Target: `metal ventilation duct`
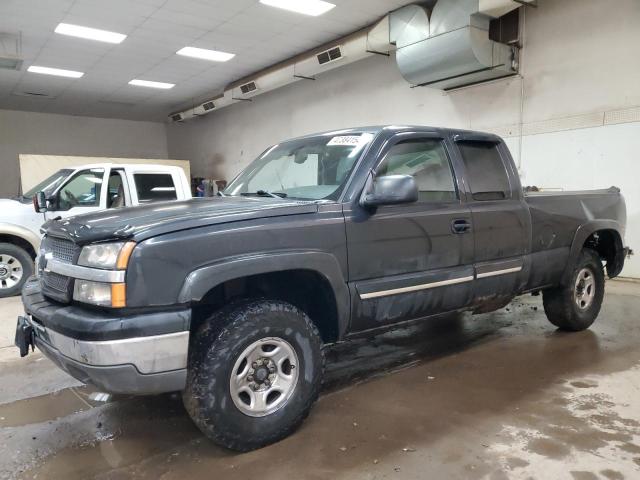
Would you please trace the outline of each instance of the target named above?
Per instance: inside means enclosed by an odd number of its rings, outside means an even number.
[[[517,49],[489,39],[489,23],[492,18],[500,17],[524,3],[534,4],[537,0],[438,0],[430,0],[430,4],[435,4],[430,19],[427,10],[417,5],[410,5],[390,13],[372,26],[290,59],[228,85],[219,95],[197,106],[169,114],[169,120],[175,122],[188,120],[242,101],[248,101],[257,96],[295,82],[316,80],[323,73],[377,54],[388,55],[395,49],[398,67],[406,80],[415,85],[427,85],[447,89],[517,73]]]
[[[409,5],[390,14],[390,27],[391,39],[397,46],[396,59],[399,70],[405,79],[413,85],[421,85],[444,89],[450,89],[517,73],[517,48],[489,40],[489,24],[492,17],[488,15],[481,9],[487,0],[439,0],[433,8],[430,19],[425,9],[416,5]],[[517,9],[518,3],[502,0],[496,3],[511,4]],[[501,8],[499,13],[503,13],[507,8]]]

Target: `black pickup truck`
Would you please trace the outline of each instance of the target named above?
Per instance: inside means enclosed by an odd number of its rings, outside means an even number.
[[[108,211],[47,222],[35,275],[23,288],[24,316],[19,317],[15,341],[24,356],[33,344],[69,374],[109,392],[141,394],[182,391],[186,409],[200,429],[216,443],[244,452],[277,441],[292,432],[308,414],[321,386],[324,365],[323,346],[363,332],[454,311],[488,312],[505,306],[517,295],[542,292],[545,313],[553,325],[572,332],[588,328],[598,315],[603,299],[606,273],[613,278],[621,272],[627,252],[624,243],[626,212],[624,200],[618,189],[554,193],[524,193],[516,168],[504,141],[492,134],[426,127],[388,126],[340,130],[298,138],[269,147],[216,198],[163,203]]]

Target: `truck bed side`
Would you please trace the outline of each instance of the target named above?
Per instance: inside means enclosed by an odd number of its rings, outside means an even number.
[[[594,232],[602,232],[602,236],[612,236],[606,241],[619,241],[621,247],[624,237],[624,227],[626,223],[626,210],[624,198],[616,188],[603,190],[525,193],[525,201],[530,209],[532,224],[532,241],[531,245],[532,265],[531,286],[541,286],[551,283],[556,283],[558,275],[562,276],[585,244],[591,241]],[[610,276],[616,276],[621,269],[624,259],[610,258],[601,254],[607,262],[607,269]],[[593,244],[592,248],[599,249],[598,244]]]

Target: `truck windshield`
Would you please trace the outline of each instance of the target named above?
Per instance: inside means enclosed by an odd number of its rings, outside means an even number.
[[[72,169],[62,169],[60,170],[41,182],[27,192],[23,194],[23,199],[30,200],[36,193],[40,191],[44,191],[47,198],[51,196],[55,190],[64,180],[70,176],[73,171]]]
[[[360,155],[373,138],[371,133],[355,133],[343,134],[335,133],[304,138],[281,143],[270,148],[251,164],[224,190],[223,194],[232,196],[251,195],[279,197],[287,197],[306,200],[337,199],[351,171]]]

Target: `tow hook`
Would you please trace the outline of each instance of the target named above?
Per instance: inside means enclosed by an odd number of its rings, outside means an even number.
[[[33,353],[35,349],[34,334],[34,329],[25,317],[19,315],[15,338],[15,344],[19,349],[21,358],[29,354],[29,347],[31,347]]]

